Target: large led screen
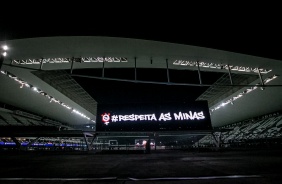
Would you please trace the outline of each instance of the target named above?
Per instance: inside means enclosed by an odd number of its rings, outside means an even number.
[[[175,131],[198,130],[210,130],[212,129],[209,111],[207,101],[195,101],[197,102],[176,103],[140,104],[142,103],[132,104],[98,104],[96,124],[96,131],[146,131]]]

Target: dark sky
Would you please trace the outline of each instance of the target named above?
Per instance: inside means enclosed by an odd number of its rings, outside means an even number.
[[[0,27],[0,40],[6,40],[32,37],[51,36],[105,36],[122,37],[144,39],[200,46],[236,52],[282,60],[281,52],[282,48],[282,36],[281,15],[279,7],[274,4],[268,5],[268,3],[256,4],[246,4],[214,5],[200,3],[201,6],[175,3],[149,4],[137,4],[132,6],[126,2],[126,6],[110,4],[103,5],[91,4],[75,3],[68,3],[67,8],[65,4],[33,4],[29,7],[25,6],[15,11],[5,7],[2,11],[2,17]]]
[[[259,11],[253,14],[247,10],[246,16],[238,16],[241,12],[237,12],[231,16],[226,16],[224,13],[217,16],[207,15],[199,15],[197,19],[188,12],[177,17],[169,16],[162,17],[163,14],[154,17],[144,16],[146,11],[142,11],[143,14],[137,18],[130,13],[137,13],[131,11],[126,17],[119,17],[117,12],[110,18],[99,19],[101,16],[89,18],[86,20],[72,16],[49,19],[41,19],[38,23],[36,18],[31,22],[26,22],[20,26],[4,26],[0,28],[0,40],[8,40],[34,37],[57,36],[103,36],[133,38],[160,41],[199,46],[241,53],[275,59],[282,60],[282,28],[280,28],[280,15],[274,11],[267,12],[263,11]],[[206,89],[197,87],[197,88],[173,86],[152,85],[104,81],[76,77],[75,79],[100,103],[114,101],[118,102],[123,101],[134,101],[138,102],[155,100],[160,101],[165,100],[174,101],[195,99],[201,93]]]

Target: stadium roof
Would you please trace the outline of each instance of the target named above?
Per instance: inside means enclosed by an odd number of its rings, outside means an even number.
[[[208,100],[211,113],[212,125],[216,127],[268,113],[281,110],[282,106],[281,86],[282,61],[214,49],[187,45],[135,39],[107,37],[83,36],[71,36],[69,37],[45,37],[13,40],[0,42],[0,45],[6,45],[10,48],[1,70],[4,72],[0,75],[1,85],[0,102],[8,104],[59,121],[72,124],[86,124],[95,119],[95,110],[97,103],[122,102],[134,101],[138,102],[159,101],[163,100],[172,101]],[[234,86],[230,84],[228,66],[230,70]],[[198,65],[201,73],[202,84],[200,83],[198,73]],[[262,80],[265,86],[262,91],[256,84],[262,85]],[[167,79],[167,67],[171,78]],[[134,71],[136,66],[137,73],[136,79]],[[75,111],[70,111],[73,107]]]

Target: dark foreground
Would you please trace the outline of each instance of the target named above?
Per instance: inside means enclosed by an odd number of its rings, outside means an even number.
[[[29,184],[34,184],[38,183],[43,184],[67,184],[100,183],[124,183],[128,184],[153,183],[205,183],[226,183],[230,184],[237,183],[282,183],[281,166],[282,168],[282,150],[241,151],[215,152],[198,152],[172,151],[165,150],[161,152],[153,152],[150,154],[131,154],[127,153],[119,154],[112,154],[108,153],[104,154],[84,153],[79,154],[67,153],[26,153],[22,154],[14,153],[0,153],[0,183],[10,184],[14,183]]]

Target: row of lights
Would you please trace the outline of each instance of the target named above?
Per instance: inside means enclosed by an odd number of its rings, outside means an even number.
[[[173,65],[188,66],[194,67],[199,65],[199,67],[209,68],[216,69],[223,69],[243,72],[253,72],[257,73],[259,69],[260,71],[260,73],[266,74],[273,70],[271,70],[248,67],[240,66],[236,66],[224,64],[209,63],[205,62],[188,61],[184,60],[175,60],[173,63]]]
[[[2,45],[2,50],[3,50],[1,54],[4,56],[8,56],[7,55],[8,46],[4,45],[3,47]]]
[[[35,59],[15,60],[17,59],[12,60],[12,63],[25,65],[23,64],[32,64],[51,63],[65,63],[78,62],[82,63],[82,62],[86,63],[91,62],[128,62],[127,58],[121,57],[83,57],[79,58],[49,58]],[[258,72],[259,69],[262,74],[266,74],[273,70],[271,70],[248,67],[240,66],[236,66],[224,64],[220,64],[212,63],[191,61],[183,60],[174,60],[173,65],[189,66],[194,67],[199,65],[199,67],[217,69],[224,69],[228,70],[229,69],[234,71],[247,72]]]
[[[19,64],[23,64],[21,65],[28,64],[33,64],[50,63],[64,63],[79,62],[79,63],[83,62],[87,63],[92,62],[126,62],[128,61],[127,58],[119,57],[82,57],[80,58],[50,58],[34,59],[16,60],[17,59],[12,60],[12,63]]]
[[[7,56],[7,54],[8,46],[4,45],[5,46],[1,46],[0,49],[0,71],[2,67],[2,66],[4,62],[5,56]]]
[[[246,89],[240,93],[236,96],[233,97],[224,102],[223,102],[215,107],[210,109],[211,113],[212,112],[219,109],[224,106],[228,104],[234,105],[233,104],[233,102],[238,99],[242,97],[242,96],[251,92],[257,89],[259,87],[255,86],[253,87],[251,87]],[[276,77],[277,79],[277,75],[273,75],[273,76],[267,78],[262,82],[265,84],[275,79]],[[260,83],[255,84],[258,85],[260,85]],[[261,87],[262,90],[265,88]]]
[[[31,90],[36,92],[46,97],[50,100],[50,103],[53,102],[57,103],[61,105],[72,112],[81,116],[82,117],[92,121],[93,122],[95,122],[95,120],[91,119],[87,116],[84,114],[80,112],[60,101],[56,99],[52,96],[48,95],[47,93],[32,85],[27,83],[27,82],[19,78],[11,73],[7,71],[2,71],[1,69],[1,74],[3,74],[16,81],[21,84],[20,88],[26,87],[31,89]]]

